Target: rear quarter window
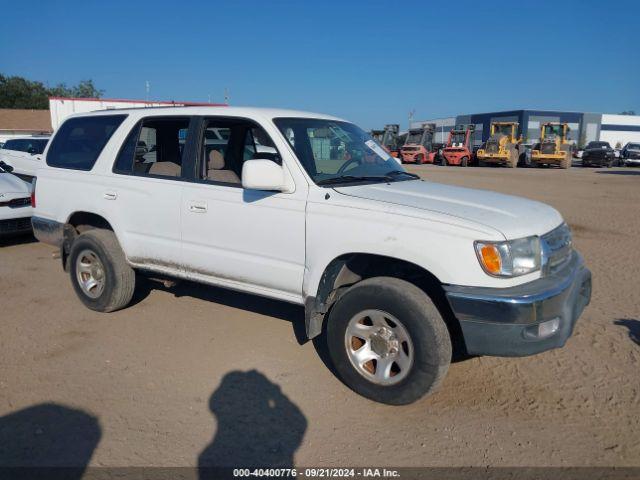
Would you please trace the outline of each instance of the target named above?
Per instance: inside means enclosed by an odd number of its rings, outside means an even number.
[[[106,115],[104,116],[96,116],[72,118],[64,122],[53,139],[46,158],[47,165],[54,167],[81,170],[91,170],[104,147],[115,131],[128,115]]]
[[[22,151],[22,140],[8,140],[3,147],[3,149],[8,150],[18,151]]]

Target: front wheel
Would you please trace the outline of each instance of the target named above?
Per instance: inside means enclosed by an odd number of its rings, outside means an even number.
[[[459,165],[462,167],[467,167],[469,162],[469,158],[465,156],[464,155],[461,160]]]
[[[414,285],[403,280],[387,277],[376,277],[359,282],[350,288],[335,304],[329,316],[326,335],[329,353],[339,375],[346,385],[357,393],[375,401],[390,404],[408,404],[433,391],[444,377],[451,359],[451,343],[447,328],[435,304],[424,292]]]
[[[129,304],[133,296],[135,285],[135,272],[128,264],[124,254],[113,232],[109,230],[94,229],[86,232],[77,237],[72,245],[69,260],[71,281],[75,291],[82,302],[90,309],[101,312],[111,312],[122,308]]]

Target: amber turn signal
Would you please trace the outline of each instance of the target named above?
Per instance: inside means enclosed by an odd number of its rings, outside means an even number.
[[[480,249],[480,255],[482,263],[487,272],[491,274],[496,275],[500,274],[502,266],[501,256],[496,246],[490,244],[488,245],[483,245]]]

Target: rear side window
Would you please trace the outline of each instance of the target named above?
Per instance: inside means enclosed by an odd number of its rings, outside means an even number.
[[[152,117],[143,120],[136,125],[129,134],[122,147],[112,170],[117,173],[144,176],[173,177],[178,178],[182,177],[182,158],[187,139],[190,121],[190,117]]]
[[[24,151],[23,148],[24,148],[23,143],[25,143],[21,140],[8,140],[5,144],[3,148],[3,149],[17,151]]]
[[[81,170],[91,170],[102,150],[112,135],[126,117],[126,115],[108,115],[104,116],[97,116],[73,118],[65,121],[55,136],[47,154],[47,165],[54,167]]]

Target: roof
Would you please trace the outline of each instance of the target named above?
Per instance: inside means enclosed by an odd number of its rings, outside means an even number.
[[[52,131],[50,110],[7,109],[0,109],[0,130],[25,131],[51,132]]]
[[[192,102],[184,101],[152,101],[146,100],[124,99],[102,98],[92,98],[70,97],[58,97],[54,96],[49,98],[49,100],[74,101],[92,102],[135,103],[139,103],[151,105],[165,105],[170,106],[174,105],[187,106],[225,106],[228,104],[222,103]]]
[[[266,118],[270,119],[282,117],[325,119],[337,121],[344,121],[342,119],[324,114],[302,111],[283,109],[253,107],[203,106],[164,106],[161,107],[122,108],[106,110],[98,110],[86,113],[79,113],[71,115],[70,117],[86,116],[127,113],[142,117],[146,116],[167,114],[169,111],[171,115],[217,115],[231,117],[253,118],[258,117]]]

